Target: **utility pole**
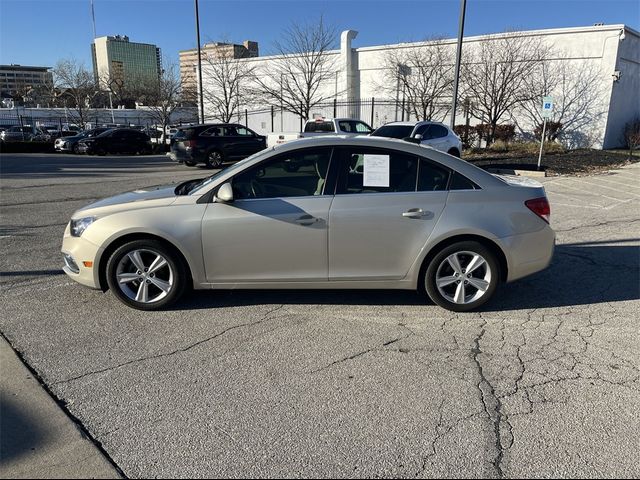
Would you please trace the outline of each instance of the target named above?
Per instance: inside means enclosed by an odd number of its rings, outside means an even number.
[[[459,27],[457,47],[453,93],[450,126],[453,131],[455,126],[455,122],[457,101],[459,80],[461,56],[462,52],[462,44],[464,29],[464,25],[466,5],[466,0],[461,0],[461,5],[459,21]]]
[[[201,47],[200,38],[199,15],[199,11],[198,0],[194,0],[195,2],[196,31],[197,35],[198,66],[199,88],[199,99],[200,113],[201,123],[204,123],[205,119],[204,118],[203,91],[202,76]]]

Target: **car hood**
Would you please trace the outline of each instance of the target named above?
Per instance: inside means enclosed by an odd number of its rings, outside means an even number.
[[[71,140],[75,141],[87,138],[87,137],[82,136],[78,135],[73,135],[75,136],[60,137],[60,139],[67,140]]]
[[[90,216],[94,216],[99,217],[123,211],[165,206],[174,202],[177,197],[175,193],[176,184],[171,184],[145,188],[129,192],[106,198],[90,204],[78,210],[71,217],[75,219]]]

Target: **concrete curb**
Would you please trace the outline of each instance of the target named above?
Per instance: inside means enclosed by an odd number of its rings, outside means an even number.
[[[36,375],[28,369],[4,337],[0,334],[0,362],[1,366],[0,385],[0,472],[0,478],[124,478],[120,471],[92,440],[89,436],[56,401],[39,382]]]

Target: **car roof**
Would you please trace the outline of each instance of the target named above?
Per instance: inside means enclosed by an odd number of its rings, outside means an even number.
[[[432,124],[441,125],[447,127],[442,122],[430,121],[419,121],[415,122],[405,121],[397,121],[393,122],[389,122],[381,126],[417,126],[421,125]]]

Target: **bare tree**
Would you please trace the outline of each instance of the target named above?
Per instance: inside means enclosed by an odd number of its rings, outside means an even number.
[[[207,79],[203,89],[203,97],[213,113],[213,117],[225,123],[229,122],[238,112],[240,105],[249,103],[251,99],[252,88],[255,78],[255,67],[243,59],[234,58],[233,48],[226,48],[207,55],[203,63],[203,73]]]
[[[461,66],[461,98],[470,97],[473,116],[490,126],[487,138],[489,144],[494,140],[496,127],[500,120],[517,106],[531,98],[532,94],[527,88],[526,79],[533,73],[535,69],[548,55],[548,50],[539,39],[515,34],[501,34],[489,36],[468,48],[463,56],[467,59]]]
[[[623,139],[629,149],[629,159],[633,158],[634,151],[640,147],[640,117],[636,117],[636,118],[626,123],[623,133]]]
[[[164,144],[167,127],[169,125],[171,115],[179,105],[180,100],[181,84],[176,64],[165,60],[163,63],[164,67],[157,79],[147,77],[139,86],[141,93],[137,96],[143,103],[150,116],[157,124],[162,126],[162,143]]]
[[[521,117],[525,121],[515,121],[521,132],[526,130],[527,126],[535,128],[543,123],[542,110],[542,97],[552,95],[554,103],[553,113],[549,121],[560,125],[551,140],[589,129],[601,119],[604,114],[604,106],[602,102],[602,89],[605,84],[603,75],[599,67],[592,62],[571,62],[564,60],[549,60],[540,63],[525,80],[525,88],[532,95],[516,108],[515,118]]]
[[[405,108],[408,114],[413,116],[418,120],[442,120],[449,110],[453,83],[453,52],[440,38],[429,41],[428,45],[406,49],[398,49],[390,50],[385,56],[383,62],[384,75],[382,84],[378,86],[377,90],[391,97],[397,97],[402,91],[407,100]]]
[[[336,45],[337,35],[335,28],[326,24],[321,16],[318,22],[309,24],[293,24],[284,31],[282,41],[275,44],[276,56],[266,64],[262,70],[256,72],[256,92],[282,108],[299,116],[308,120],[311,109],[316,105],[333,97],[334,93],[327,88],[330,82],[335,81],[336,70],[335,57],[328,52]]]
[[[74,59],[65,59],[59,61],[53,69],[53,74],[58,86],[64,91],[64,97],[70,101],[64,106],[71,106],[74,119],[83,129],[88,119],[89,108],[92,100],[99,90],[98,86],[94,80],[93,74],[81,63]]]

